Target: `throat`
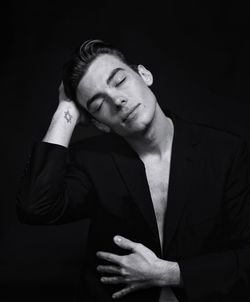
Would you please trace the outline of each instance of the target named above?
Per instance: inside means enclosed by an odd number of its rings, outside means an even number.
[[[155,115],[150,125],[145,132],[139,134],[134,137],[129,137],[125,138],[130,145],[140,157],[145,157],[149,155],[156,155],[161,157],[167,152],[168,152],[171,147],[174,133],[174,126],[172,121],[170,118],[166,117],[162,110],[157,106]]]

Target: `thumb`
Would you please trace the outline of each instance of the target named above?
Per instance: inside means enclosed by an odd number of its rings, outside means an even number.
[[[138,243],[132,241],[126,238],[119,235],[117,235],[114,238],[115,245],[116,244],[120,247],[124,249],[131,250],[129,251],[134,251],[135,249],[138,244]]]

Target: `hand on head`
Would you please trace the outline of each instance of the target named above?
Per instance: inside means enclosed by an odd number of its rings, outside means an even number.
[[[72,110],[74,110],[74,112],[77,112],[78,118],[77,123],[83,125],[89,125],[91,121],[90,118],[90,116],[84,110],[80,110],[79,108],[80,107],[76,105],[75,102],[68,98],[65,93],[63,82],[62,81],[59,87],[59,105],[67,103],[65,104],[72,106]]]

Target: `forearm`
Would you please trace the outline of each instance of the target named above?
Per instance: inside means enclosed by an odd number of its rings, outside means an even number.
[[[42,141],[44,142],[56,144],[61,145],[65,147],[68,147],[73,131],[77,123],[78,117],[79,119],[79,114],[75,107],[70,104],[72,103],[67,102],[63,102],[61,103],[60,103],[54,115],[53,116],[51,123],[47,132]]]
[[[30,156],[30,159],[20,183],[17,197],[18,215],[22,222],[35,224],[38,223],[46,223],[61,213],[65,203],[65,194],[61,194],[62,184],[67,156],[67,149],[64,147],[59,145],[49,144],[41,142],[36,142],[33,146]]]
[[[74,147],[70,146],[69,149],[63,146],[39,141],[34,144],[23,176],[20,180],[19,189],[17,195],[17,212],[20,222],[32,224],[44,224],[65,223],[88,217],[91,210],[91,206],[92,184],[88,177],[83,170],[79,170],[72,160],[71,156],[75,151]]]
[[[30,157],[30,160],[23,177],[17,197],[18,201],[19,213],[22,213],[26,220],[37,222],[46,222],[50,221],[61,213],[66,201],[65,200],[65,194],[62,194],[62,185],[67,157],[67,149],[78,118],[78,113],[74,108],[70,102],[63,101],[59,103],[56,111],[53,116],[50,126],[42,142],[36,142],[33,147]]]

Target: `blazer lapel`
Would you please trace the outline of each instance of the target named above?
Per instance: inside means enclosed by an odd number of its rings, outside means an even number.
[[[175,117],[173,118],[174,128],[174,137],[173,141],[171,158],[170,169],[169,183],[167,207],[165,215],[163,250],[163,255],[165,256],[178,226],[187,198],[190,181],[192,178],[192,168],[194,163],[196,147],[198,146],[198,137],[192,126],[191,126]]]
[[[122,152],[112,152],[112,156],[128,190],[141,213],[149,227],[152,232],[153,237],[156,242],[158,251],[161,250],[159,237],[157,223],[152,201],[148,184],[146,176],[145,168],[143,163],[135,151],[124,141],[124,144]],[[126,150],[126,152],[123,151]]]
[[[173,115],[170,115],[174,125],[174,134],[171,157],[169,183],[167,209],[165,215],[163,249],[163,255],[165,255],[177,228],[186,200],[187,193],[192,173],[193,158],[195,157],[195,147],[199,144],[195,133],[190,125],[183,122]],[[138,207],[150,229],[152,232],[153,237],[156,242],[159,254],[162,254],[156,218],[149,188],[147,180],[145,168],[143,163],[136,152],[121,138],[122,144],[118,151],[113,151],[111,154],[122,177],[127,188]]]

